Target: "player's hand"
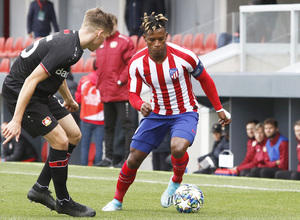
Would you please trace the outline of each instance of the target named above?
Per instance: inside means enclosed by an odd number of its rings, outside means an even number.
[[[150,103],[144,102],[141,107],[141,110],[140,110],[143,116],[146,117],[152,112],[152,109]]]
[[[231,123],[231,114],[224,109],[220,109],[222,110],[217,111],[218,117],[219,115],[219,120],[218,120],[221,125],[223,126],[227,124]]]
[[[21,132],[21,124],[17,123],[12,120],[13,121],[11,121],[3,128],[2,133],[4,136],[6,140],[2,143],[4,144],[8,143],[14,136],[16,140],[18,143]]]
[[[236,166],[232,168],[229,169],[236,172],[237,172],[237,166]]]
[[[68,111],[73,112],[77,111],[79,109],[79,105],[78,104],[75,100],[72,100],[68,102],[66,101],[64,101],[64,104],[63,104]]]

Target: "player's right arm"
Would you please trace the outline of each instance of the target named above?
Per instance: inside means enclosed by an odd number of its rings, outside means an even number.
[[[137,110],[141,112],[144,117],[147,117],[152,111],[151,104],[141,99],[140,95],[142,88],[143,81],[142,80],[138,72],[138,69],[131,62],[128,69],[129,69],[128,85],[129,95],[129,101],[132,106]]]
[[[45,71],[41,65],[38,65],[35,69],[26,79],[23,85],[18,98],[14,114],[12,119],[5,127],[2,132],[6,140],[2,143],[5,144],[9,141],[14,137],[16,137],[16,141],[18,141],[21,133],[21,125],[23,116],[26,108],[35,90],[38,83],[44,80],[49,77],[48,73]]]

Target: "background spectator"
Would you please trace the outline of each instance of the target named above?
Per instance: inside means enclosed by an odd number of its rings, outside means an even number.
[[[256,150],[255,151],[255,146],[257,142],[257,139],[255,142],[254,129],[256,125],[259,121],[255,119],[250,119],[252,120],[247,121],[246,126],[246,132],[248,137],[247,146],[247,150],[246,155],[243,161],[239,166],[234,168],[241,176],[245,176],[247,174],[243,172],[241,174],[241,171],[245,168],[241,169],[244,165],[252,162],[254,158]],[[263,130],[263,126],[262,128],[262,132],[264,132]]]
[[[36,150],[32,144],[27,140],[23,134],[22,132],[20,136],[18,143],[14,138],[9,141],[9,142],[3,145],[3,148],[0,162],[13,161],[32,162],[37,161],[38,158]],[[3,122],[1,125],[1,131],[7,124],[7,122]],[[1,133],[1,138],[2,136],[2,131]],[[4,137],[1,139],[5,139]]]
[[[155,12],[157,14],[162,14],[166,15],[166,10],[165,1],[159,0],[144,0],[143,3],[143,13],[146,12],[148,14],[152,14],[150,13]]]
[[[141,30],[140,31],[140,26],[142,23],[141,17],[143,16],[143,6],[144,0],[126,0],[125,15],[125,20],[127,28],[129,32],[129,36],[136,35],[140,36],[139,37],[143,34]]]
[[[252,16],[247,18],[247,27],[246,34],[247,42],[258,43],[266,42],[270,40],[271,40],[271,36],[275,26],[277,16],[277,12],[272,12],[266,18],[265,14],[259,13],[253,13]],[[231,43],[239,43],[240,39],[239,27],[238,27],[236,33],[235,31],[232,35],[228,33],[221,33],[218,39],[217,47],[219,48]],[[252,0],[247,4],[252,5],[274,4],[278,4],[276,0]]]
[[[254,149],[255,152],[252,159],[245,163],[243,163],[237,167],[233,168],[240,176],[251,176],[250,173],[252,168],[257,167],[266,167],[264,159],[267,154],[266,142],[267,140],[264,133],[264,124],[262,123],[258,123],[254,128],[254,133],[255,139],[252,143],[251,150]]]
[[[214,173],[217,168],[219,168],[218,163],[219,165],[219,156],[222,151],[225,150],[229,149],[229,125],[224,125],[226,126],[221,126],[222,134],[221,140],[220,141],[215,148],[211,153],[210,156],[204,158],[207,160],[205,164],[209,164],[210,165],[205,168],[203,170],[203,168],[199,170],[194,172],[195,173],[210,174]],[[200,163],[200,167],[202,163],[203,161],[203,159]]]
[[[212,157],[214,157],[214,151],[217,147],[221,140],[222,136],[222,126],[219,124],[217,123],[212,126],[212,130],[211,130],[213,135],[214,141],[213,147],[211,152],[198,158],[199,168],[199,170],[194,172],[195,173],[203,173],[204,171],[208,173],[213,173],[215,170],[215,166],[214,164],[212,168],[209,164],[209,162],[213,162],[211,158]],[[201,165],[200,165],[202,162],[202,168]],[[207,162],[204,162],[205,161]]]
[[[170,140],[171,140],[170,132],[167,132],[167,133],[162,142],[157,149],[156,149],[152,151],[152,160],[153,170],[158,170],[169,171],[172,169],[171,156]]]
[[[125,15],[125,20],[127,28],[129,32],[129,36],[136,35],[140,36],[139,37],[143,35],[143,33],[140,28],[140,27],[142,23],[142,16],[143,18],[145,12],[150,15],[153,11],[157,14],[166,14],[166,10],[165,1],[163,0],[126,0]]]
[[[47,0],[36,0],[32,2],[31,2],[27,18],[27,24],[28,36],[32,38],[32,32],[34,32],[34,37],[36,38],[40,37],[44,37],[50,34],[51,30],[50,22],[51,23],[52,23],[55,32],[58,32],[59,30],[53,5],[53,3]]]
[[[111,36],[107,38],[101,47],[96,50],[96,62],[98,78],[96,87],[99,89],[101,95],[101,99],[104,104],[105,135],[105,157],[99,164],[99,166],[107,167],[113,165],[118,166],[122,166],[129,153],[130,143],[135,130],[134,124],[131,118],[131,114],[137,113],[131,106],[129,102],[129,95],[127,87],[128,75],[128,64],[135,51],[134,45],[131,39],[127,36],[120,34],[117,30],[117,20],[116,16],[112,15],[114,24],[114,30]],[[121,161],[116,159],[120,156],[117,156],[114,160],[114,150],[113,148],[114,144],[116,123],[118,119],[122,122],[122,127],[125,133],[125,155],[122,155]]]
[[[75,96],[75,100],[81,105],[80,112],[81,126],[80,126],[82,134],[81,143],[81,165],[87,165],[88,161],[90,146],[93,136],[96,149],[96,152],[94,160],[94,164],[98,164],[102,160],[103,152],[104,130],[104,118],[103,103],[101,103],[100,91],[96,88],[97,75],[96,71],[94,71],[88,75],[82,77],[79,82]]]
[[[280,179],[285,179],[300,180],[300,120],[299,120],[295,122],[294,127],[294,131],[296,138],[298,142],[297,147],[297,154],[298,162],[297,171],[293,171],[281,170],[276,172],[275,174],[275,178]]]
[[[267,118],[264,122],[264,130],[265,134],[268,139],[266,143],[267,153],[264,159],[266,166],[265,168],[252,168],[250,174],[253,177],[274,178],[276,171],[280,170],[288,170],[288,139],[279,133],[278,123],[276,119],[271,118]]]

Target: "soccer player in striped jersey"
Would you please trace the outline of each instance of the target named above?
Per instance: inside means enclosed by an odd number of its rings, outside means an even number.
[[[172,204],[173,195],[175,191],[180,185],[184,173],[189,160],[187,149],[192,144],[195,137],[198,123],[197,102],[192,89],[192,76],[199,81],[203,89],[216,111],[219,117],[219,123],[223,126],[231,122],[231,118],[230,113],[223,109],[214,83],[211,77],[209,76],[198,57],[191,51],[171,43],[166,42],[168,34],[165,27],[167,20],[161,13],[157,15],[153,12],[149,17],[145,12],[141,28],[145,31],[143,36],[148,46],[133,56],[129,64],[129,79],[128,83],[129,95],[129,101],[134,108],[141,112],[144,117],[141,122],[132,139],[130,154],[122,167],[118,180],[114,199],[101,210],[106,211],[116,211],[122,209],[123,198],[129,187],[134,181],[138,168],[151,151],[159,146],[169,128],[171,135],[171,146],[172,161],[174,174],[171,178],[168,186],[161,198],[161,205],[166,208]],[[150,104],[140,98],[143,83],[150,87],[151,99]]]

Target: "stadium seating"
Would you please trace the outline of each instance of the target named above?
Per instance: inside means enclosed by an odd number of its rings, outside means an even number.
[[[84,58],[81,58],[78,62],[71,66],[71,72],[74,73],[79,73],[83,72],[84,62]]]
[[[167,39],[166,41],[169,42],[171,42],[171,36],[172,38],[171,34],[168,34]]]
[[[130,37],[134,44],[134,48],[136,49],[137,47],[138,39],[138,35],[134,35],[130,36]]]
[[[199,54],[202,55],[212,51],[216,49],[217,48],[216,39],[216,35],[215,33],[211,33],[207,35],[204,46],[204,51],[203,51]]]
[[[12,51],[8,51],[7,55],[9,58],[13,58],[18,56],[23,49],[23,45],[24,39],[23,37],[18,37],[15,42],[14,47],[13,46]]]
[[[182,34],[175,34],[172,38],[171,42],[180,46],[182,45]]]
[[[25,41],[24,46],[23,44],[23,49],[32,44],[34,40],[32,39],[34,38],[27,38]]]
[[[145,43],[144,37],[140,37],[137,44],[137,47],[136,51],[138,51],[142,49],[147,46],[146,41]]]
[[[192,50],[193,38],[193,34],[186,34],[183,39],[182,44],[182,46],[188,48],[186,49]]]
[[[203,45],[204,39],[204,34],[202,33],[197,33],[194,38],[192,47],[192,51],[197,55],[200,55],[203,50],[204,52],[204,43]]]
[[[10,69],[10,59],[8,58],[3,58],[0,63],[0,72],[3,72],[8,73]]]
[[[10,38],[7,38],[4,44],[2,51],[0,51],[0,58],[8,57],[7,56],[9,51],[12,51],[13,47],[14,38],[12,37],[8,37]]]
[[[0,37],[0,52],[1,52],[4,46],[5,40],[5,38],[4,37]]]
[[[92,58],[89,58],[85,61],[83,71],[84,72],[90,73],[94,71],[94,64],[95,58],[91,57]]]

